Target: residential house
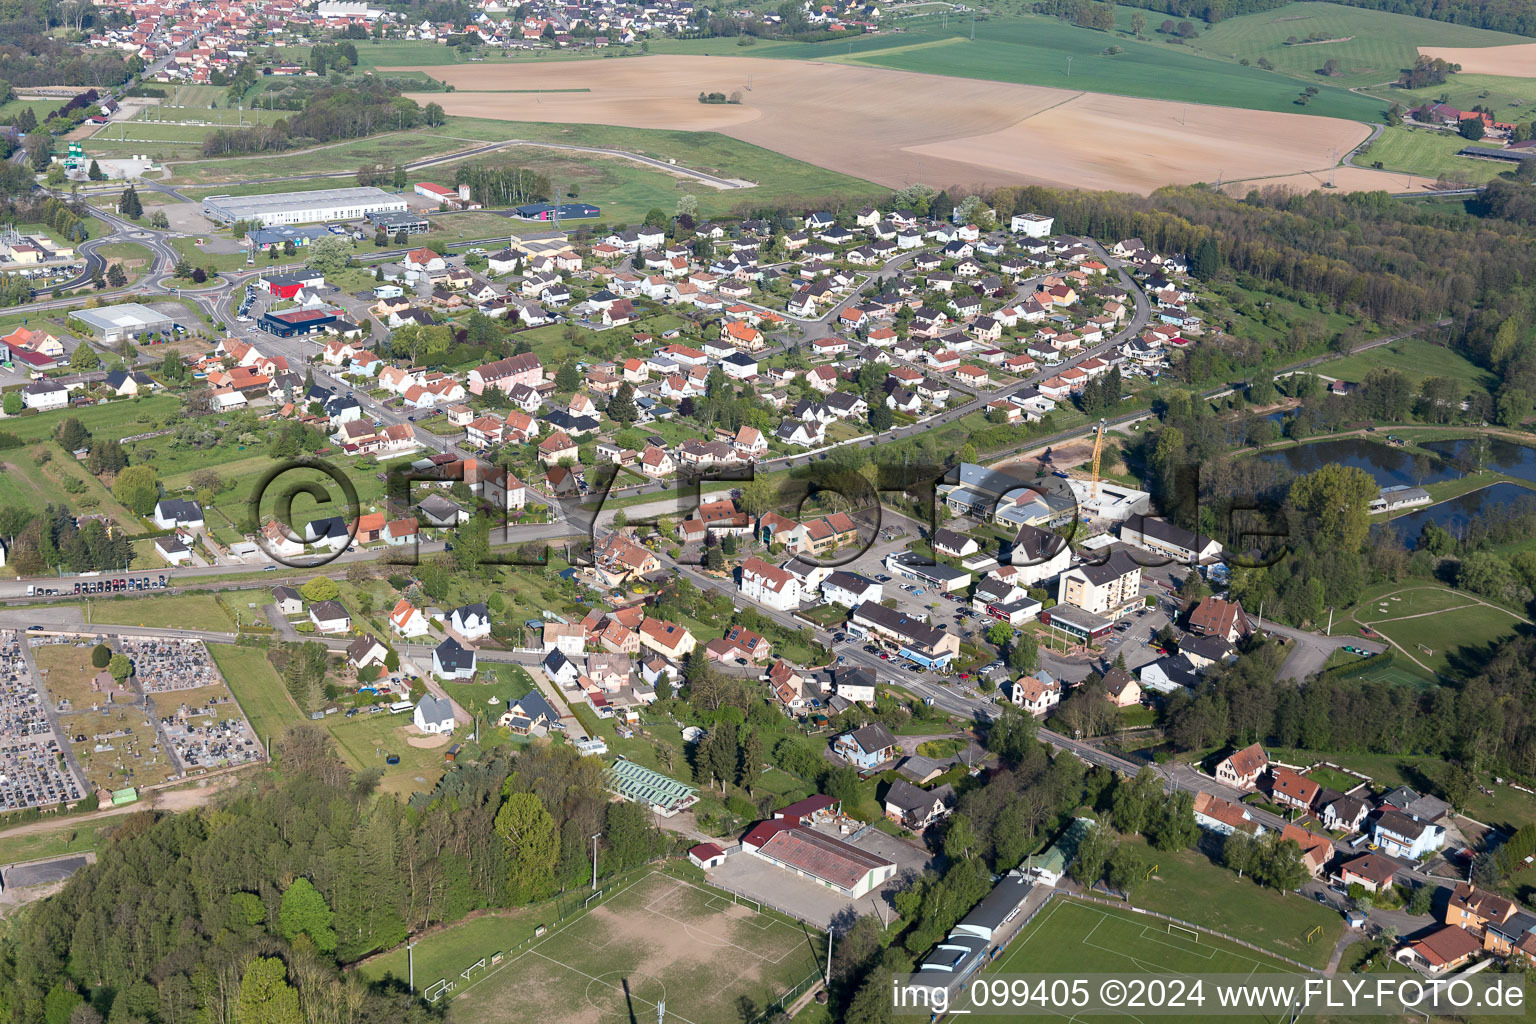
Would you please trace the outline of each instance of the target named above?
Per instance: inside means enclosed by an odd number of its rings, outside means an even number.
[[[861,770],[872,771],[893,760],[900,749],[896,739],[885,726],[879,723],[871,723],[837,737],[833,742],[833,753]]]
[[[1389,855],[1415,860],[1440,849],[1444,844],[1446,837],[1446,828],[1403,812],[1388,808],[1376,812],[1369,821],[1371,838],[1378,847]]]
[[[309,610],[309,617],[318,633],[337,633],[349,631],[351,627],[350,616],[342,605],[334,600],[313,603]]]
[[[447,637],[434,649],[432,659],[433,673],[440,678],[452,680],[471,679],[475,676],[477,655],[474,649],[465,647],[452,637]]]
[[[1216,766],[1215,776],[1217,780],[1235,788],[1250,790],[1255,789],[1259,778],[1270,764],[1267,755],[1260,744],[1255,743],[1222,759]]]
[[[1043,715],[1051,708],[1059,704],[1062,698],[1062,687],[1060,682],[1042,670],[1032,675],[1023,676],[1008,685],[1008,697],[1014,705],[1031,714],[1038,716]]]
[[[640,642],[642,646],[671,660],[678,661],[694,650],[697,641],[685,626],[659,619],[648,618],[639,626]]]
[[[491,616],[485,603],[474,603],[455,608],[449,615],[447,624],[453,631],[465,640],[480,640],[491,636]]]
[[[741,566],[738,590],[742,597],[781,611],[790,611],[798,609],[802,599],[799,580],[783,569],[771,565],[760,558],[754,556],[747,559]]]
[[[389,618],[391,630],[401,637],[409,638],[425,635],[429,632],[429,624],[424,613],[407,599],[401,598],[391,612]]]
[[[1275,766],[1270,770],[1270,795],[1276,803],[1303,811],[1310,811],[1322,787],[1316,782],[1292,770]]]
[[[887,819],[911,831],[920,831],[944,817],[949,811],[953,791],[949,786],[943,786],[933,791],[926,791],[903,779],[897,779],[891,783],[883,800],[883,809]]]
[[[449,734],[454,730],[455,719],[452,702],[445,698],[441,698],[429,693],[423,696],[414,709],[413,720],[417,729],[424,733],[433,734]]]

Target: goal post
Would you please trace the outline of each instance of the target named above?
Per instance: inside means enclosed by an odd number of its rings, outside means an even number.
[[[1195,929],[1171,923],[1167,923],[1167,934],[1187,939],[1192,942],[1198,942],[1199,933]]]

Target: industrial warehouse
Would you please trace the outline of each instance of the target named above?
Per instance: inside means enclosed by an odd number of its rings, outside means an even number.
[[[242,220],[254,226],[270,226],[328,221],[358,220],[375,213],[407,211],[406,200],[374,187],[343,188],[246,196],[219,195],[207,197],[203,204],[204,216],[227,225]]]

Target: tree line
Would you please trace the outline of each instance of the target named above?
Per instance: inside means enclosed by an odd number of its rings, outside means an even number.
[[[55,1024],[171,1024],[214,1020],[298,1024],[303,1021],[425,1022],[441,1016],[405,990],[403,978],[372,985],[340,968],[376,950],[395,946],[415,930],[457,919],[476,909],[525,905],[580,885],[591,876],[591,834],[601,832],[598,873],[605,877],[649,861],[671,847],[639,805],[610,802],[597,759],[581,759],[567,746],[536,744],[516,754],[504,746],[448,773],[433,792],[414,795],[408,806],[376,793],[379,771],[352,772],[338,757],[323,731],[299,725],[278,741],[279,774],[233,792],[212,807],[172,815],[134,814],[113,829],[96,862],[73,876],[60,893],[19,913],[0,944],[0,1019]]]

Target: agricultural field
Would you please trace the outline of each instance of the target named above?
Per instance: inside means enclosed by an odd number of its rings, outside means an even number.
[[[645,129],[691,129],[722,134],[816,165],[894,187],[916,180],[1037,182],[1146,191],[1171,182],[1242,179],[1323,171],[1368,135],[1359,122],[1289,112],[1251,111],[1002,82],[983,82],[859,64],[702,56],[654,56],[629,60],[572,62],[561,79],[588,92],[543,94],[534,106],[507,103],[502,90],[533,86],[547,79],[541,68],[524,65],[423,68],[456,88],[452,94],[410,94],[420,102],[440,102],[452,115],[488,119],[615,125]],[[700,105],[698,91],[741,91],[741,104]],[[813,108],[824,130],[807,134],[804,126]],[[1118,139],[1113,154],[1091,141],[1102,136]],[[1356,170],[1362,182],[1391,180]],[[829,94],[845,98],[831,109],[823,102]],[[762,181],[746,171],[731,168],[729,174]],[[1205,83],[1208,91],[1228,88],[1219,80]],[[1366,118],[1376,103],[1360,99]],[[502,132],[527,137],[522,126]],[[1194,58],[1219,70],[1226,65]]]
[[[822,936],[772,912],[760,913],[719,893],[660,873],[649,873],[606,899],[585,914],[553,930],[529,948],[491,967],[490,954],[505,951],[526,933],[515,924],[482,952],[466,949],[463,967],[441,976],[456,985],[446,993],[452,1022],[482,1024],[503,1020],[509,998],[537,1017],[587,1024],[616,1019],[648,1020],[664,1000],[668,1018],[683,1024],[707,1024],[752,1018],[816,973],[824,946]],[[484,956],[488,966],[465,981],[459,972]],[[417,972],[418,984],[424,988],[438,980]]]
[[[1451,181],[1482,184],[1508,172],[1508,165],[1496,161],[1456,155],[1463,148],[1469,146],[1497,147],[1495,143],[1470,143],[1455,133],[1423,128],[1387,127],[1376,140],[1354,158],[1357,164],[1369,167],[1380,161],[1384,169],[1407,172],[1431,180],[1445,178]]]
[[[1167,922],[1120,910],[1056,896],[982,974],[1054,973],[1076,975],[1097,973],[1187,975],[1212,974],[1286,974],[1303,976],[1298,968],[1207,934],[1169,926]],[[1124,1020],[1125,1016],[1080,1015],[1072,1019],[1081,1021]],[[1230,1017],[1210,1016],[1202,1018],[1214,1021],[1253,1021],[1255,1017],[1234,1015]],[[1332,952],[1333,941],[1328,941],[1326,952]],[[1245,928],[1239,933],[1252,940]]]
[[[883,34],[854,42],[849,62],[920,72],[1193,103],[1209,103],[1218,98],[1223,105],[1290,113],[1301,109],[1294,104],[1299,88],[1292,82],[1256,68],[1210,58],[1166,42],[1152,31],[1164,17],[1148,11],[1147,41],[1085,29],[1043,15],[978,22],[972,42],[969,25],[954,18],[948,30],[935,26],[911,29],[898,36]],[[1382,106],[1369,98],[1352,95],[1327,80],[1318,78],[1319,93],[1307,106],[1306,113],[1363,120],[1378,120]],[[1108,56],[1104,52],[1111,44],[1123,52]],[[794,51],[783,51],[773,56],[794,57]],[[1066,57],[1074,58],[1068,69]]]
[[[1492,47],[1527,41],[1523,37],[1400,14],[1327,3],[1304,2],[1228,19],[1207,27],[1185,45],[1203,56],[1225,60],[1268,60],[1278,72],[1309,83],[1349,89],[1383,84],[1395,80],[1401,69],[1412,66],[1422,46]],[[1318,73],[1328,59],[1338,60],[1338,74],[1331,77]],[[1148,13],[1149,27],[1160,24],[1161,14]],[[1378,90],[1379,95],[1398,98],[1399,90]],[[1299,43],[1287,45],[1287,40],[1294,37]],[[1314,37],[1322,41],[1304,42]]]

